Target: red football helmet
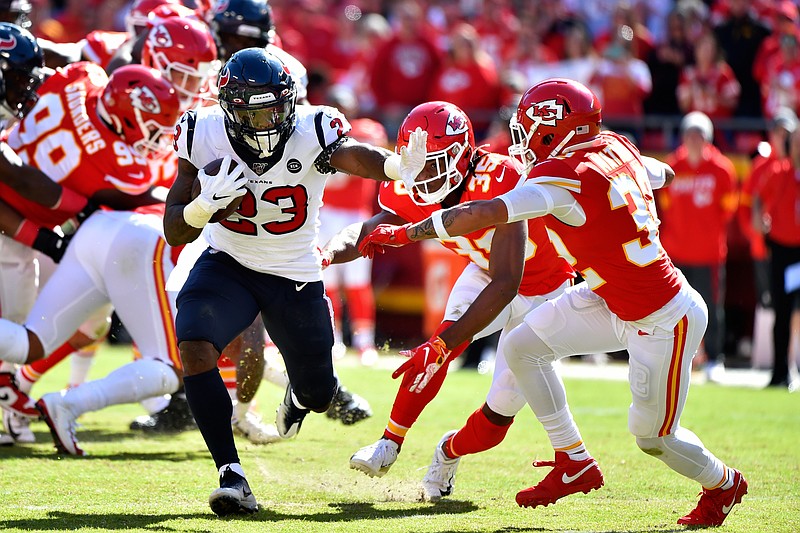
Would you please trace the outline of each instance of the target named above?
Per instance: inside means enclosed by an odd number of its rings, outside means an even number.
[[[158,69],[172,82],[179,94],[184,109],[191,107],[197,102],[198,96],[206,86],[209,79],[219,68],[216,45],[209,29],[204,23],[181,17],[171,17],[163,20],[150,29],[142,51],[142,64]]]
[[[574,80],[554,78],[540,82],[529,89],[522,97],[517,108],[516,116],[511,118],[510,125],[512,143],[508,151],[510,155],[522,163],[526,172],[534,163],[560,154],[567,146],[588,140],[594,137],[600,132],[601,118],[601,106],[597,97],[589,88]]]
[[[172,150],[173,131],[181,112],[178,95],[171,83],[157,70],[138,64],[131,64],[119,68],[112,73],[98,103],[98,113],[139,155],[152,159],[160,158]]]
[[[402,146],[407,146],[410,134],[419,127],[428,132],[426,166],[413,183],[404,183],[413,201],[419,205],[429,205],[441,203],[466,177],[470,163],[476,150],[474,133],[470,119],[461,109],[454,105],[443,101],[434,101],[421,104],[411,110],[399,128],[396,149],[399,154]]]
[[[147,28],[148,14],[157,7],[163,4],[173,4],[182,5],[180,0],[135,0],[125,18],[126,29],[130,35],[136,36]]]
[[[165,19],[175,17],[181,17],[203,22],[203,20],[196,10],[192,9],[181,4],[161,4],[149,12],[147,16],[147,27],[148,31],[154,26],[164,21]]]

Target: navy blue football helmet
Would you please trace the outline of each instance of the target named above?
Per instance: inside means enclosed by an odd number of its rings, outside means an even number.
[[[297,93],[295,84],[286,67],[276,56],[261,48],[248,48],[235,53],[223,67],[219,77],[219,103],[225,115],[226,129],[231,138],[245,145],[259,158],[266,158],[281,150],[294,130],[295,110]]]
[[[34,37],[29,31],[10,23],[2,22],[0,26],[0,119],[21,119],[35,104],[38,99],[36,92],[44,80],[44,60],[43,53]]]

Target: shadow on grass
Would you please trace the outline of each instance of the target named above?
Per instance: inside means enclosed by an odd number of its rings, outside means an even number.
[[[443,514],[461,514],[476,511],[479,507],[470,502],[453,501],[443,504],[403,509],[379,509],[370,503],[337,503],[329,504],[330,512],[311,513],[302,515],[286,514],[263,508],[255,515],[238,515],[219,519],[210,511],[202,513],[165,514],[147,515],[135,513],[88,514],[57,511],[48,512],[46,517],[40,518],[13,520],[0,520],[0,530],[12,529],[26,531],[87,529],[96,528],[108,530],[176,531],[167,523],[176,520],[197,520],[208,522],[208,527],[198,523],[196,531],[207,531],[218,528],[222,523],[239,521],[244,522],[271,523],[300,520],[307,522],[329,523],[334,522],[350,522],[360,520],[400,518],[412,514],[416,516],[431,516]],[[180,530],[185,531],[187,525],[181,525]]]

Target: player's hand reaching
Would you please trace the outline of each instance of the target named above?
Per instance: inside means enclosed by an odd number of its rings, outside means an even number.
[[[232,160],[230,155],[224,157],[218,172],[214,175],[207,174],[203,168],[198,171],[197,177],[201,187],[200,193],[196,200],[206,212],[212,214],[221,209],[225,209],[234,199],[246,194],[247,179],[244,175],[244,168]]]
[[[401,178],[406,188],[410,191],[418,175],[424,169],[427,153],[427,132],[418,127],[415,131],[410,134],[407,146],[401,147],[400,154],[400,164],[399,169]]]
[[[380,224],[369,234],[365,236],[359,244],[358,249],[363,257],[372,258],[377,254],[384,254],[384,246],[399,247],[412,243],[408,236],[407,231],[410,224],[399,226],[384,224]]]
[[[403,374],[404,376],[401,386],[407,387],[410,392],[420,393],[426,386],[450,356],[452,352],[440,337],[435,336],[415,349],[400,351],[399,353],[409,358],[393,372],[392,377],[394,380]]]

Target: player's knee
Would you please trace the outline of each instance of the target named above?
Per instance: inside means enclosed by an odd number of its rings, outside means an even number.
[[[510,369],[515,373],[521,371],[530,366],[544,366],[550,364],[555,360],[555,356],[547,344],[541,339],[536,334],[528,325],[523,323],[518,326],[511,331],[506,338],[504,344],[504,353]]]
[[[666,440],[669,436],[663,437],[636,437],[636,444],[646,454],[656,457],[663,455],[666,451]]]
[[[487,395],[486,403],[492,411],[507,417],[513,417],[523,408],[526,402],[525,398],[519,391],[515,377],[510,369],[504,369],[493,381],[490,389]]]
[[[216,367],[219,353],[212,344],[206,341],[181,341],[179,344],[179,349],[184,372],[187,376],[199,374],[210,370]]]

